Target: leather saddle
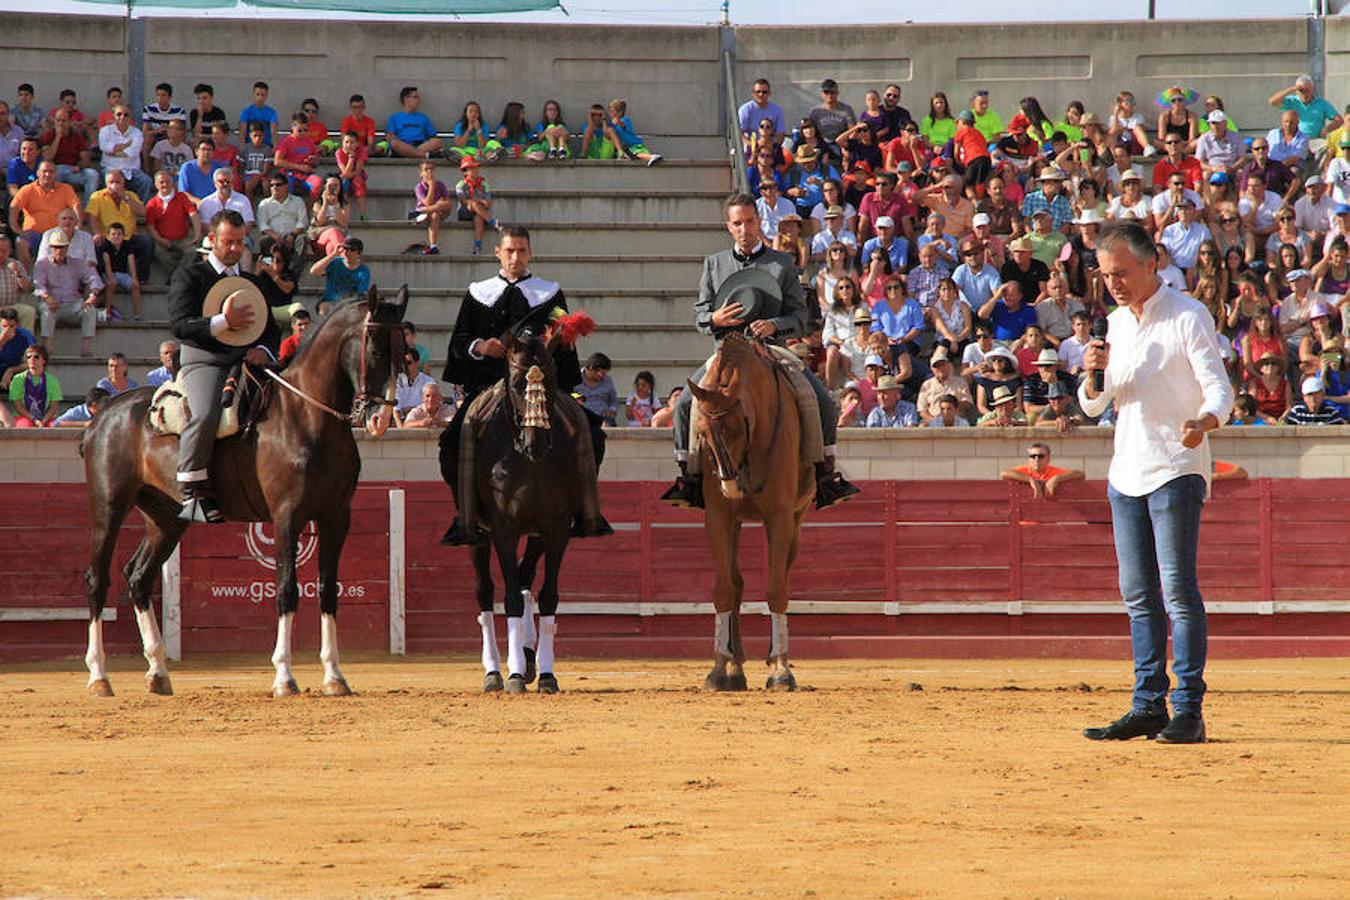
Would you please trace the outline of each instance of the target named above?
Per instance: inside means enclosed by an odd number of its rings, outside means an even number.
[[[221,401],[221,412],[215,436],[219,439],[237,435],[249,422],[250,407],[257,409],[256,399],[262,394],[261,388],[249,389],[250,378],[242,378],[242,364],[231,369],[222,392]],[[148,426],[157,434],[167,436],[180,436],[190,419],[188,400],[182,386],[176,377],[155,390],[148,412]]]

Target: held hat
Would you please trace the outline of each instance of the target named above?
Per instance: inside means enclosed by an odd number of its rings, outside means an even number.
[[[202,313],[204,317],[210,318],[223,312],[228,303],[232,309],[243,305],[253,310],[253,323],[246,328],[227,328],[214,338],[227,346],[243,347],[254,344],[265,330],[269,315],[268,305],[259,288],[251,280],[238,276],[227,276],[217,281],[209,290],[203,302]]]
[[[1010,403],[1015,400],[1015,396],[1014,392],[1005,386],[998,386],[993,389],[991,401],[992,405],[997,407],[1006,403]]]
[[[724,281],[718,289],[713,305],[715,310],[737,302],[744,308],[740,319],[748,323],[763,317],[771,302],[777,308],[782,303],[782,293],[778,281],[766,270],[753,266],[734,273]]]

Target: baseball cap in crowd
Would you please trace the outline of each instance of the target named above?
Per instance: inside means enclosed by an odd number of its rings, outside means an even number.
[[[1131,168],[1122,173],[1121,173],[1119,181],[1123,182],[1127,180],[1133,180],[1137,181],[1141,179],[1140,173]]]
[[[859,307],[854,311],[852,320],[854,325],[866,324],[870,324],[872,320],[869,310],[864,307]]]
[[[1325,184],[1323,177],[1320,175],[1312,175],[1305,179],[1304,184],[1305,187]]]
[[[970,124],[974,123],[975,119],[973,111],[969,110],[961,110],[955,117],[956,121],[964,122]]]
[[[877,354],[870,354],[865,358],[864,365],[866,367],[870,367],[874,366],[883,368],[885,367],[885,363],[881,356]]]
[[[1044,208],[1038,209],[1031,214],[1033,219],[1041,217],[1053,218],[1053,214],[1049,209]]]
[[[1217,172],[1212,173],[1209,179],[1209,183],[1215,185],[1227,184],[1231,182],[1230,176],[1225,172]]]
[[[1013,402],[1015,398],[1014,392],[1005,386],[999,386],[994,388],[992,395],[992,406],[998,406]]]
[[[1047,346],[1041,350],[1036,359],[1035,366],[1047,366],[1051,365],[1058,366],[1059,362],[1059,358],[1056,350]]]
[[[844,213],[843,208],[837,205],[833,205],[826,209],[824,215],[825,218],[842,218]]]
[[[909,172],[913,171],[914,167],[912,163],[908,161],[900,161],[896,167],[896,172]]]
[[[986,213],[977,213],[972,218],[971,223],[972,227],[977,227],[991,224],[991,217]]]
[[[1325,388],[1322,379],[1318,376],[1311,376],[1303,380],[1301,386],[1301,393],[1305,395],[1324,392]]]
[[[481,165],[475,157],[466,155],[460,160],[459,167],[461,171],[466,171],[480,166]]]
[[[1058,380],[1051,384],[1047,390],[1047,399],[1055,399],[1070,396]]]
[[[1308,314],[1308,320],[1319,318],[1329,318],[1331,315],[1331,307],[1322,302],[1317,302],[1312,305]]]
[[[360,238],[354,237],[347,237],[344,241],[342,246],[346,249],[360,253],[364,253],[364,243]]]
[[[894,220],[889,215],[884,215],[877,218],[875,224],[876,228],[894,228],[895,226]]]
[[[1031,121],[1023,114],[1019,113],[1010,120],[1008,127],[1008,131],[1014,133],[1024,133],[1030,129]]]
[[[1337,204],[1333,212],[1338,215],[1350,214],[1350,204]]]
[[[820,85],[820,90],[823,92],[829,92],[838,91],[838,83],[832,78],[825,78]]]
[[[1228,120],[1224,111],[1216,109],[1208,113],[1206,117],[1206,121],[1212,124],[1222,123],[1226,123]]]
[[[69,237],[62,231],[58,229],[49,239],[49,247],[68,247],[70,243]]]
[[[1300,278],[1311,278],[1311,273],[1306,269],[1298,268],[1288,272],[1286,276],[1287,282],[1291,284]]]

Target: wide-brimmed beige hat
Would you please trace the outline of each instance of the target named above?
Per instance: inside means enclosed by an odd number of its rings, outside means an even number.
[[[253,323],[246,328],[238,329],[228,327],[214,338],[222,343],[231,346],[248,346],[254,344],[263,333],[267,325],[269,312],[267,302],[257,285],[245,278],[238,276],[226,276],[215,283],[208,292],[203,304],[203,316],[209,318],[222,312],[227,301],[234,307],[245,305],[254,311]]]

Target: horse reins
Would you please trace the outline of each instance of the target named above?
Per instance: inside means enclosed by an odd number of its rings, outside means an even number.
[[[325,403],[310,395],[295,385],[280,376],[275,370],[266,369],[266,374],[279,384],[306,402],[332,415],[339,420],[354,424],[369,405],[374,405],[394,407],[397,403],[382,397],[374,397],[367,391],[367,355],[368,337],[371,330],[381,328],[393,328],[391,324],[372,321],[372,312],[367,312],[362,327],[360,386],[354,399],[351,414],[344,415]],[[397,380],[397,357],[401,354],[391,353],[391,376]]]
[[[781,379],[785,377],[775,360],[766,358],[773,373],[776,391],[776,409],[767,454],[771,456],[775,447],[779,434],[782,415],[782,386]],[[743,470],[748,472],[750,468],[749,461],[751,440],[748,435],[742,462],[738,468],[737,473]],[[715,413],[703,413],[704,417],[711,421],[725,418],[732,411],[729,409]],[[759,493],[764,489],[770,474],[767,470],[758,485],[750,488],[750,493]],[[725,453],[724,443],[720,435],[712,434],[711,436],[715,443],[722,444]]]

